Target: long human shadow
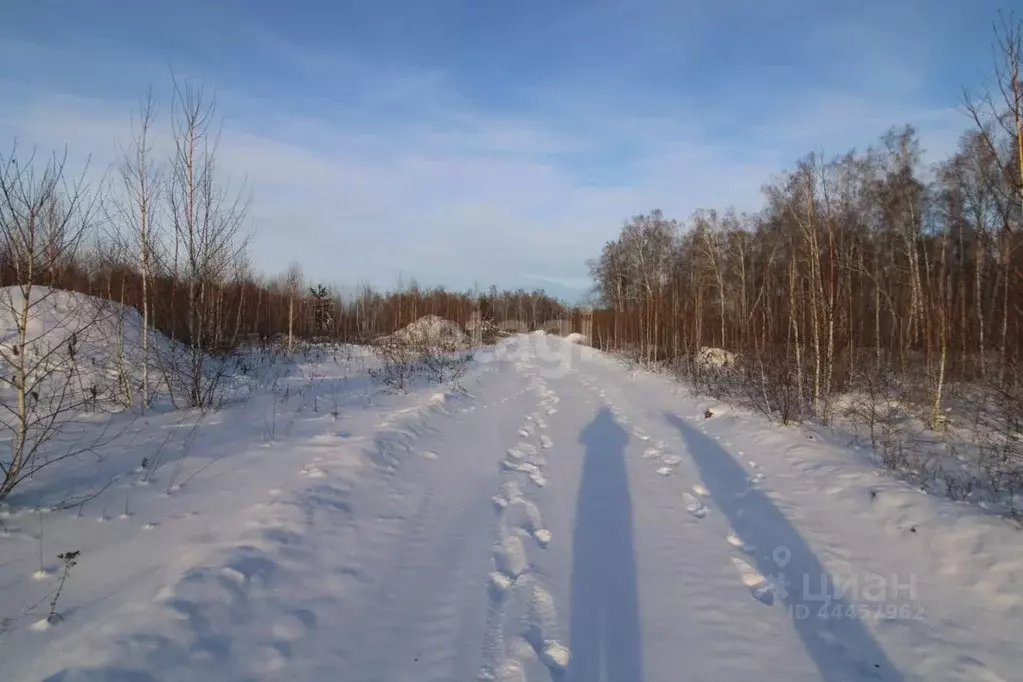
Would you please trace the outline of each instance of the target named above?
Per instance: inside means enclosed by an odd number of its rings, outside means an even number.
[[[850,673],[841,663],[856,665],[859,678],[897,682],[905,679],[856,614],[856,607],[847,601],[831,576],[796,529],[764,493],[751,485],[745,469],[721,446],[674,414],[664,413],[666,420],[680,431],[700,472],[702,482],[718,507],[744,542],[755,547],[752,558],[760,574],[773,579],[780,585],[779,598],[785,605],[805,649],[817,667],[823,682],[847,682]],[[836,646],[848,654],[855,652],[855,661],[848,656],[836,656]]]
[[[604,407],[581,432],[579,441],[585,449],[575,520],[571,593],[570,642],[571,662],[566,674],[567,679],[576,682],[643,682],[640,628],[631,505],[624,455],[629,436],[613,419],[609,410]]]

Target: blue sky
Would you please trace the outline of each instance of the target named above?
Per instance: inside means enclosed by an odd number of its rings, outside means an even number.
[[[991,23],[1006,3],[992,0],[864,0],[840,3],[811,0],[588,0],[294,0],[1,0],[0,10],[0,139],[46,150],[65,146],[76,163],[92,153],[92,169],[112,161],[116,141],[124,141],[136,101],[151,87],[166,114],[171,71],[216,87],[223,127],[219,165],[235,187],[245,182],[251,194],[252,261],[258,268],[275,273],[297,259],[314,280],[394,286],[400,276],[427,284],[541,287],[571,297],[586,286],[585,264],[628,216],[657,207],[680,219],[701,207],[758,209],[760,185],[813,148],[832,154],[870,144],[891,125],[911,123],[918,128],[929,159],[941,159],[969,123],[957,109],[963,86],[976,87],[991,70]]]

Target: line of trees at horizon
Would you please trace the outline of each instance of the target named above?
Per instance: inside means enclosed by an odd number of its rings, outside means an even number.
[[[169,114],[170,131],[157,130],[157,105],[151,94],[143,100],[132,119],[130,141],[119,147],[119,158],[98,183],[89,186],[85,173],[72,177],[62,156],[42,157],[13,145],[11,153],[0,156],[0,286],[46,286],[103,297],[139,309],[147,329],[155,329],[196,351],[191,361],[199,364],[203,355],[225,354],[242,343],[286,337],[290,348],[296,339],[326,338],[348,342],[366,342],[397,330],[424,315],[436,315],[465,324],[476,315],[491,320],[519,320],[528,329],[538,329],[545,321],[568,317],[571,308],[541,290],[449,291],[442,287],[420,287],[415,281],[401,282],[392,291],[379,291],[364,283],[349,295],[306,279],[299,263],[292,263],[283,273],[269,276],[257,271],[247,259],[247,188],[234,189],[217,165],[218,123],[215,98],[203,85],[174,79]]]

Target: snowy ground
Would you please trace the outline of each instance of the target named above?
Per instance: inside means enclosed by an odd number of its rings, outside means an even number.
[[[125,478],[77,508],[45,512],[23,506],[50,488],[39,481],[3,519],[8,531],[0,540],[0,679],[16,681],[295,680],[381,682],[478,680],[654,682],[681,680],[1014,680],[1023,668],[1023,557],[1018,530],[971,507],[922,494],[877,472],[861,453],[831,444],[822,433],[771,426],[760,417],[690,398],[666,378],[628,370],[587,347],[540,335],[510,338],[474,365],[460,394],[429,387],[400,397],[375,394],[351,367],[327,362],[305,365],[276,392],[216,413],[194,430],[178,414],[156,415],[137,427],[140,443],[180,442],[185,464]],[[39,627],[59,575],[55,554],[75,548],[82,552],[56,607],[64,619],[49,628]],[[109,459],[134,462],[144,450],[123,449]]]

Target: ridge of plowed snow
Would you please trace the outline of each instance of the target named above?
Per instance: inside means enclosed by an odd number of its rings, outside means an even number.
[[[60,391],[66,387],[75,396],[90,393],[95,386],[98,401],[108,401],[125,386],[137,392],[142,380],[142,317],[135,308],[85,294],[35,285],[30,288],[28,316],[25,327],[25,348],[16,351],[25,353],[28,367],[37,367],[36,377],[51,373],[51,380],[34,385],[42,402],[47,400],[46,391]],[[20,317],[25,299],[24,290],[19,286],[0,287],[0,351],[6,358],[13,359],[19,336]],[[155,389],[161,383],[161,374],[155,367],[173,351],[182,353],[182,347],[152,328],[149,333],[150,362],[154,369],[150,373],[150,381]],[[73,397],[66,402],[75,402],[78,398]]]

